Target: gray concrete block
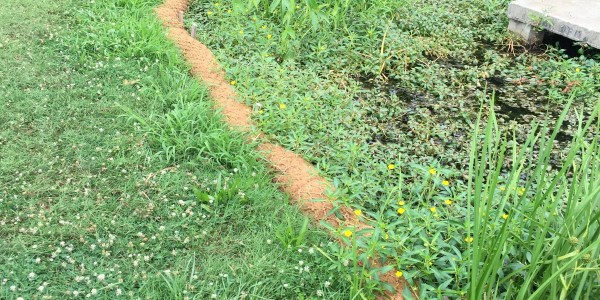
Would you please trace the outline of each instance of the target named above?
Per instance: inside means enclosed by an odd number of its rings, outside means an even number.
[[[544,36],[544,30],[539,30],[533,26],[516,20],[510,19],[508,29],[513,32],[514,32],[522,36],[526,43],[531,44],[538,43],[542,41]]]
[[[509,3],[508,16],[511,21],[508,29],[522,36],[526,41],[531,43],[539,41],[537,37],[531,33],[536,27],[542,29],[567,37],[573,40],[586,43],[593,47],[600,49],[600,0],[517,0]]]

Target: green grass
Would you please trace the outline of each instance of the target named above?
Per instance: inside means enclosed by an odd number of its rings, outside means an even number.
[[[6,0],[0,9],[0,250],[0,299],[65,299],[89,297],[93,299],[211,299],[312,299],[323,293],[327,299],[348,299],[348,292],[340,273],[327,270],[330,264],[314,247],[329,249],[328,235],[312,227],[303,233],[299,231],[307,220],[272,183],[272,174],[240,133],[230,131],[214,111],[206,89],[191,77],[175,46],[166,40],[163,30],[152,14],[152,8],[160,1],[67,1]]]
[[[357,1],[323,0],[318,8],[313,1],[270,0],[230,1],[195,0],[186,16],[187,25],[200,24],[199,39],[213,49],[244,102],[255,107],[253,118],[268,137],[305,156],[335,183],[338,201],[362,210],[364,219],[375,226],[368,237],[345,239],[348,247],[339,250],[331,261],[344,270],[343,261],[369,265],[368,256],[381,258],[380,266],[399,269],[422,299],[472,299],[585,298],[598,293],[598,189],[598,147],[597,143],[600,70],[597,52],[581,46],[578,54],[570,56],[556,46],[527,47],[507,31],[507,1],[458,1],[400,0]],[[365,281],[357,284],[367,290],[385,288],[365,270]],[[361,255],[347,253],[356,247],[362,249]]]

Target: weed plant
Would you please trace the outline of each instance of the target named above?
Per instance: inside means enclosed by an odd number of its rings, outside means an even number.
[[[377,270],[392,272],[412,284],[403,293],[407,298],[506,299],[592,299],[598,292],[598,175],[598,90],[600,63],[585,46],[572,58],[556,47],[528,48],[506,30],[506,1],[372,1],[368,2],[322,1],[318,7],[311,1],[217,1],[195,0],[186,19],[204,25],[198,37],[216,53],[243,100],[254,107],[254,119],[269,137],[309,158],[336,185],[336,197],[341,203],[353,205],[374,228],[359,233],[345,228],[329,228],[346,240],[346,246],[326,253],[335,270],[355,269],[347,279],[356,296],[390,288],[379,282]],[[496,89],[494,101],[488,96]]]

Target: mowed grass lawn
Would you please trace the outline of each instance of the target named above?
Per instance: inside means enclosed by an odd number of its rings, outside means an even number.
[[[152,9],[159,1],[114,0],[80,1],[58,0],[2,0],[0,7],[0,299],[61,299],[80,298],[103,299],[279,299],[348,298],[344,283],[314,247],[326,247],[330,241],[327,234],[313,228],[301,233],[306,219],[272,183],[272,175],[242,135],[228,130],[211,108],[206,89],[188,75],[187,68],[173,45],[167,42],[163,30],[152,14]]]

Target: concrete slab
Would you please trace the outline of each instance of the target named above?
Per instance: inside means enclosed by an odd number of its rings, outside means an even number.
[[[531,43],[540,41],[543,36],[543,29],[569,38],[575,41],[584,42],[595,48],[600,49],[600,0],[517,0],[509,3],[508,16],[511,21],[508,29],[521,35],[526,41]]]

